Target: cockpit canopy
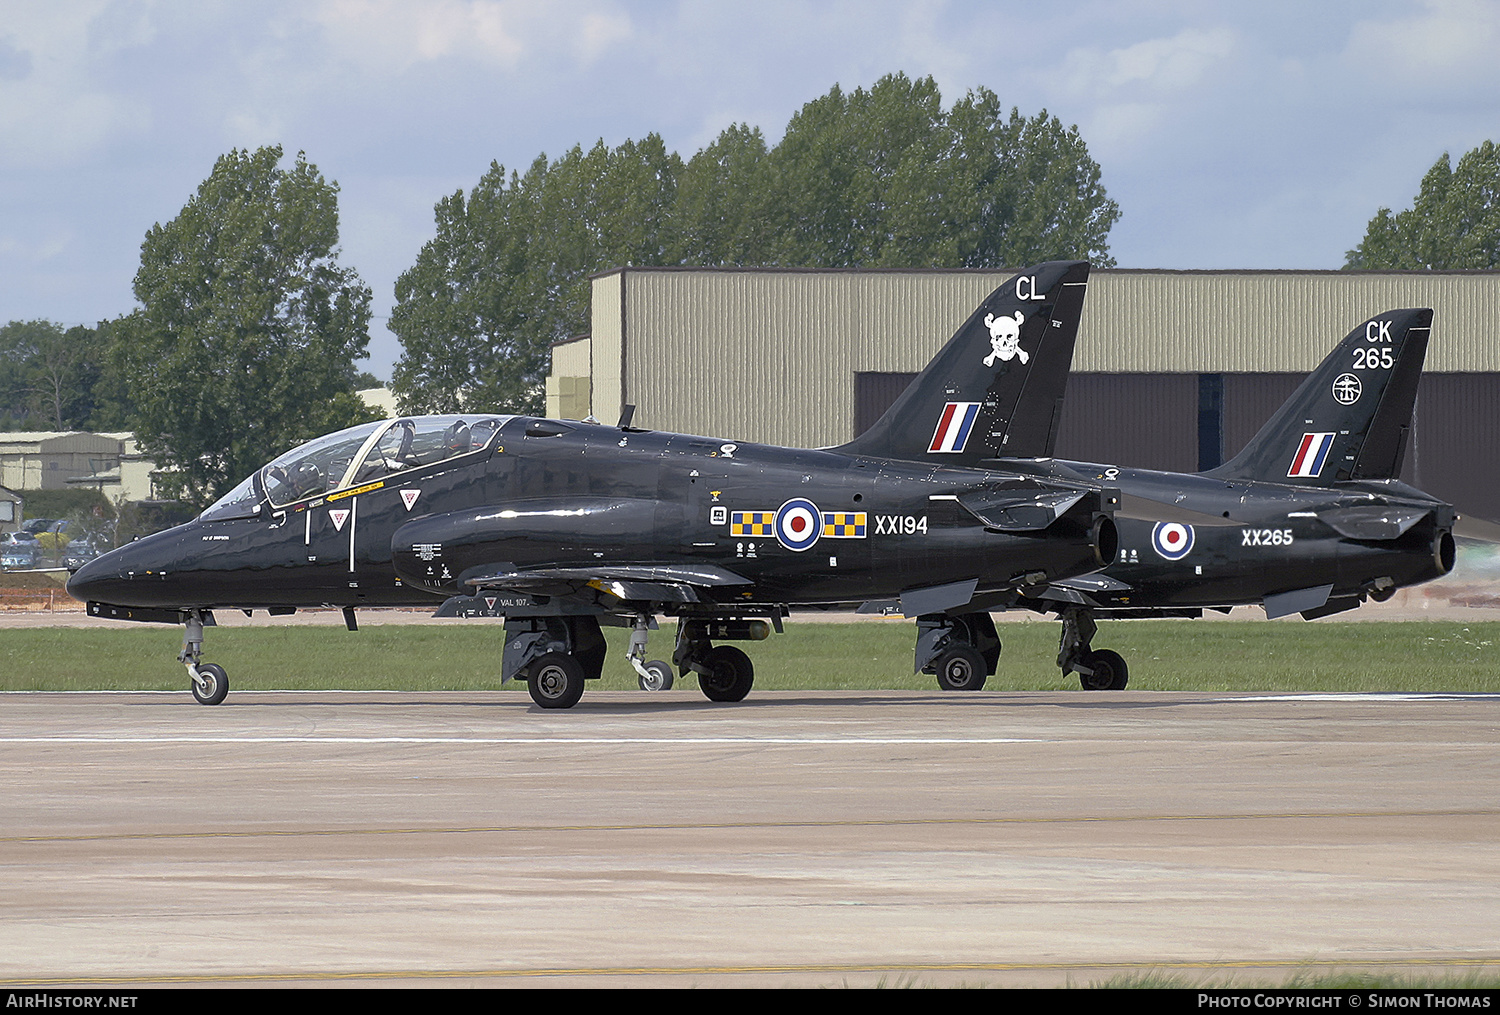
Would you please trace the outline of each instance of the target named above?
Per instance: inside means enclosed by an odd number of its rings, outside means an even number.
[[[439,463],[485,450],[509,416],[463,414],[406,417],[363,424],[315,439],[279,457],[230,491],[200,516],[204,521],[252,515],[263,501],[276,508],[323,493],[366,483],[396,473]]]

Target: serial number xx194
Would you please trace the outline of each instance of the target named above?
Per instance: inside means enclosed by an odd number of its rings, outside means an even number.
[[[876,535],[886,534],[897,535],[927,534],[928,529],[928,520],[926,515],[920,516],[886,516],[876,515]]]

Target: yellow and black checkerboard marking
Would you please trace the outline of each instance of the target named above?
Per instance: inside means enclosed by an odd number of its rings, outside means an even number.
[[[867,533],[867,514],[863,512],[823,512],[822,517],[822,536],[826,538],[865,538]]]
[[[774,527],[775,511],[736,511],[731,513],[731,536],[764,537],[775,537]]]

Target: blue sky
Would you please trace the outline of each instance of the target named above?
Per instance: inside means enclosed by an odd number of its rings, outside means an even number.
[[[342,257],[375,291],[370,370],[385,378],[400,349],[383,326],[397,278],[432,234],[432,206],[442,195],[473,186],[492,160],[513,167],[602,138],[610,146],[654,131],[686,158],[735,121],[759,126],[773,144],[793,112],[837,83],[848,90],[895,71],[936,78],[948,103],[981,84],[1029,116],[1044,109],[1079,127],[1122,214],[1109,243],[1122,268],[1338,268],[1378,207],[1409,206],[1424,171],[1447,150],[1455,158],[1487,138],[1500,141],[1500,0],[1299,0],[1295,2],[1091,0],[1070,3],[764,0],[758,4],[652,0],[237,0],[0,0],[0,321],[37,318],[89,324],[130,311],[140,243],[150,225],[173,218],[225,150],[275,143],[307,157],[341,186]]]

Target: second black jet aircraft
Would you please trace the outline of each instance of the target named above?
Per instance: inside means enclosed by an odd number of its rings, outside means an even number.
[[[1033,463],[1009,463],[1044,483],[1099,483],[1120,489],[1119,547],[1112,565],[1098,573],[1049,583],[1042,591],[1022,590],[1000,606],[1057,614],[1063,625],[1058,664],[1065,674],[1076,671],[1085,690],[1123,689],[1128,681],[1128,664],[1117,652],[1092,647],[1097,618],[1194,617],[1240,605],[1261,605],[1270,619],[1295,614],[1311,620],[1355,608],[1367,600],[1386,601],[1397,589],[1443,576],[1454,566],[1456,513],[1450,505],[1399,481],[1433,316],[1429,308],[1385,312],[1355,327],[1231,461],[1201,474],[1184,474],[1051,459],[1053,433]],[[932,671],[933,653],[942,651],[953,628],[988,626],[989,618],[957,613],[919,619],[917,668]],[[1031,388],[1032,412],[1061,396],[1062,385]],[[984,685],[978,673],[965,690]]]

